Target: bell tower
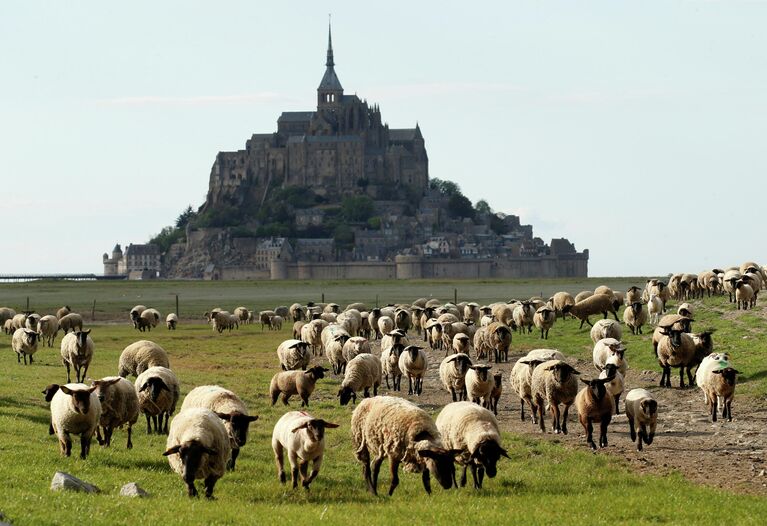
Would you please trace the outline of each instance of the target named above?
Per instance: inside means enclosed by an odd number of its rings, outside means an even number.
[[[326,70],[317,91],[318,95],[318,110],[340,105],[343,94],[343,89],[334,69],[334,59],[332,46],[331,27],[329,21],[328,36],[328,44],[326,64]]]

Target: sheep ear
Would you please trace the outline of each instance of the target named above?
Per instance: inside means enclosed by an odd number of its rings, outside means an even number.
[[[181,446],[180,444],[167,449],[162,455],[164,456],[168,456],[170,455],[179,453]]]
[[[66,394],[71,396],[73,393],[71,389],[63,385],[59,387],[60,390]]]
[[[259,416],[257,415],[251,415],[246,417],[249,422],[253,422],[259,419]]]
[[[580,378],[580,379],[584,384],[589,385],[590,385],[590,381],[585,379],[586,378]]]
[[[87,335],[90,334],[91,330],[92,329],[89,329],[85,331],[81,331]]]
[[[103,387],[105,387],[113,385],[120,381],[121,378],[117,378],[110,380],[106,381],[100,380],[94,381],[94,385],[99,384]]]
[[[294,433],[302,429],[308,428],[309,422],[306,422],[291,430],[291,433]]]
[[[336,428],[340,427],[340,424],[331,423],[324,420],[321,420],[326,428]]]
[[[147,390],[149,388],[149,384],[150,383],[146,382],[139,388],[139,392],[143,392]]]
[[[218,455],[218,450],[211,448],[207,447],[203,447],[203,452],[208,454],[209,455],[213,456]]]
[[[711,373],[713,374],[717,374],[721,375],[723,370],[719,369],[721,370],[712,370]]]
[[[216,412],[215,414],[222,420],[230,422],[232,421],[232,416],[231,414]]]
[[[503,448],[500,448],[499,451],[500,455],[507,458],[508,459],[510,459],[510,457],[507,452],[508,451]]]
[[[455,361],[458,356],[456,353],[455,355],[454,355],[447,359],[446,363],[449,363]]]

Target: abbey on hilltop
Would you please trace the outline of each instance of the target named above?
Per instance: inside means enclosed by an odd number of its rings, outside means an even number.
[[[190,208],[179,216],[175,226],[165,228],[147,245],[130,245],[124,254],[103,255],[105,274],[143,277],[226,279],[337,279],[579,277],[587,276],[588,250],[578,252],[566,238],[554,239],[548,244],[533,235],[533,227],[522,224],[517,216],[493,211],[484,200],[472,205],[455,183],[429,177],[428,156],[420,127],[393,129],[382,120],[380,108],[355,95],[346,95],[335,70],[331,33],[329,27],[325,71],[317,89],[317,110],[281,113],[275,133],[253,134],[242,150],[218,153],[211,170],[206,201],[196,212]]]

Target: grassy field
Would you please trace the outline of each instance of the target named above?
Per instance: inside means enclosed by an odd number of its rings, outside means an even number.
[[[322,471],[309,492],[279,485],[270,444],[272,426],[285,411],[283,406],[270,407],[267,395],[269,379],[279,369],[274,351],[279,342],[290,337],[287,325],[281,333],[261,331],[255,324],[218,336],[207,325],[186,323],[178,331],[154,330],[147,336],[167,349],[182,386],[182,396],[197,385],[218,384],[234,389],[260,418],[251,428],[250,437],[239,458],[237,471],[226,474],[216,486],[217,501],[188,500],[182,480],[170,470],[164,457],[165,437],[146,434],[142,416],[134,430],[134,449],[125,449],[126,432],[116,431],[110,450],[94,446],[87,460],[60,457],[56,439],[47,434],[49,412],[40,392],[46,384],[66,380],[57,347],[40,349],[32,366],[18,366],[7,336],[0,337],[0,353],[5,364],[0,380],[0,464],[4,482],[0,510],[14,524],[127,524],[142,523],[197,524],[276,523],[307,524],[323,521],[332,524],[465,523],[463,516],[498,523],[550,524],[564,520],[571,524],[658,523],[713,524],[764,524],[767,500],[698,486],[677,475],[663,477],[634,474],[622,460],[552,442],[505,434],[504,439],[512,460],[501,460],[498,477],[487,481],[481,493],[468,488],[445,491],[436,487],[431,498],[425,495],[418,475],[404,474],[394,497],[373,497],[365,491],[360,468],[353,455],[348,431],[352,407],[339,407],[335,397],[339,381],[333,378],[320,382],[312,400],[311,413],[342,425],[326,433],[326,454]],[[606,280],[575,282],[449,283],[445,282],[322,284],[287,283],[250,284],[236,283],[45,283],[0,285],[0,305],[23,307],[28,295],[32,306],[45,313],[66,302],[77,309],[96,299],[103,319],[119,318],[135,303],[141,302],[168,311],[168,295],[178,293],[190,312],[201,312],[217,304],[230,309],[241,303],[259,308],[315,299],[324,291],[328,300],[344,304],[358,299],[385,303],[432,295],[448,300],[457,286],[461,297],[488,301],[564,289],[576,292]],[[763,321],[758,310],[729,320],[733,308],[723,298],[715,298],[696,314],[696,328],[717,327],[717,347],[738,354],[738,369],[744,372],[739,391],[756,397],[767,394]],[[94,378],[116,374],[119,353],[126,345],[142,337],[127,324],[92,324],[97,350],[89,375]],[[576,322],[555,324],[548,345],[576,357],[590,360],[591,348],[586,329],[578,331]],[[58,494],[48,490],[54,471],[65,471],[101,487],[100,495]],[[627,335],[631,368],[657,370],[648,336]],[[123,484],[136,481],[153,495],[149,499],[131,500],[117,496]],[[539,341],[515,337],[514,352],[539,346]],[[388,463],[381,472],[382,485],[388,485]],[[613,280],[616,287],[645,281]],[[426,406],[435,417],[440,407]],[[499,418],[512,418],[511,410]]]

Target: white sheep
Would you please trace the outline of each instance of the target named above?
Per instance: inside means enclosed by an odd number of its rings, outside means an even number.
[[[12,347],[17,355],[17,362],[21,363],[22,355],[26,366],[27,362],[27,355],[29,358],[29,363],[33,363],[33,354],[37,351],[38,347],[39,337],[38,333],[33,330],[24,328],[19,328],[14,331],[12,338]]]
[[[625,375],[628,369],[628,364],[625,358],[625,353],[626,349],[622,342],[613,338],[605,338],[597,342],[593,349],[593,364],[598,371],[602,371],[607,363],[609,358],[614,357],[617,361],[615,362],[618,367],[621,374]]]
[[[387,348],[382,348],[381,356],[382,374],[386,382],[387,389],[392,389],[399,392],[401,388],[401,381],[402,373],[399,367],[399,361],[401,354],[404,349],[404,345],[400,343],[396,343]],[[389,380],[390,376],[392,380],[391,386]]]
[[[61,344],[61,354],[62,364],[66,367],[67,373],[67,382],[71,382],[70,373],[71,368],[74,368],[76,375],[76,381],[80,382],[85,380],[90,363],[93,357],[95,347],[90,335],[90,329],[86,331],[78,331],[66,334],[62,339]]]
[[[661,297],[655,294],[651,294],[648,301],[647,305],[649,318],[652,325],[657,325],[659,321],[660,315],[662,314],[664,307],[663,301]]]
[[[440,364],[439,371],[440,380],[443,386],[451,394],[453,402],[467,399],[467,392],[465,382],[465,377],[472,364],[470,357],[465,353],[455,353],[443,359]]]
[[[341,405],[347,405],[351,399],[356,404],[357,391],[364,390],[364,396],[369,398],[371,387],[373,390],[373,395],[376,396],[378,388],[381,383],[382,371],[381,360],[372,354],[364,353],[357,356],[347,363],[346,369],[343,381],[337,394]]]
[[[618,369],[618,366],[616,357],[609,357],[604,369],[600,373],[598,377],[600,379],[610,379],[605,385],[608,394],[614,398],[614,414],[620,414],[619,405],[620,396],[624,391],[624,378]]]
[[[127,346],[122,352],[119,359],[118,370],[118,375],[122,377],[135,376],[139,375],[149,368],[157,366],[168,368],[170,367],[168,356],[165,350],[159,345],[154,342],[147,340],[140,340]]]
[[[381,336],[385,335],[392,331],[395,327],[394,321],[391,317],[382,315],[378,318],[377,323],[378,331]]]
[[[449,449],[462,451],[455,459],[463,468],[460,486],[465,486],[467,478],[466,473],[467,467],[471,467],[472,474],[475,488],[481,489],[485,473],[492,479],[497,473],[497,463],[501,456],[509,458],[507,452],[501,445],[501,439],[498,423],[495,416],[488,410],[468,401],[460,401],[447,404],[439,414],[435,423],[440,433],[444,446]]]
[[[647,323],[648,318],[648,314],[644,307],[643,303],[639,302],[633,302],[625,308],[623,315],[623,321],[630,329],[633,334],[642,334],[642,326]]]
[[[61,318],[59,321],[59,326],[62,331],[66,334],[70,331],[78,330],[82,330],[83,326],[83,319],[81,315],[76,313],[69,313]]]
[[[176,330],[176,329],[178,322],[178,318],[177,314],[173,313],[169,313],[166,317],[166,325],[168,330]]]
[[[327,358],[331,365],[334,374],[341,374],[345,369],[347,361],[343,354],[344,345],[349,338],[349,334],[345,330],[338,328],[338,326],[329,325],[322,333],[323,340],[323,344]],[[335,327],[339,329],[334,333],[328,333],[327,330]]]
[[[95,392],[101,404],[102,411],[99,423],[104,433],[103,440],[97,427],[97,439],[100,445],[110,446],[114,429],[119,428],[127,424],[127,448],[132,450],[132,427],[137,421],[139,414],[139,400],[134,385],[124,378],[117,376],[110,376],[91,382],[96,388]]]
[[[428,357],[421,347],[413,345],[408,345],[401,353],[399,359],[399,367],[403,376],[407,376],[409,381],[408,395],[418,395],[422,394],[423,384],[423,379],[428,368]]]
[[[168,433],[168,422],[176,407],[180,391],[178,379],[174,373],[167,367],[155,366],[147,369],[138,376],[134,384],[139,400],[140,411],[145,415],[147,424],[147,434],[153,433],[150,421],[154,424],[155,434]],[[165,421],[163,428],[163,417]]]
[[[41,316],[35,313],[30,313],[26,318],[24,326],[26,328],[38,332],[38,326]]]
[[[704,402],[708,405],[707,388],[706,383],[710,376],[710,372],[717,369],[723,369],[731,366],[729,353],[723,352],[718,353],[712,353],[705,357],[704,357],[696,371],[695,378],[696,385],[700,388],[704,395]]]
[[[545,305],[537,309],[533,317],[533,321],[535,325],[541,332],[541,339],[548,339],[548,334],[550,329],[554,324],[556,320],[556,313],[553,307]]]
[[[231,457],[227,462],[227,468],[233,471],[241,448],[246,444],[248,435],[249,425],[258,419],[258,415],[250,415],[243,401],[232,391],[216,385],[204,385],[195,388],[187,394],[181,407],[180,413],[192,408],[199,408],[208,409],[214,412],[222,419],[228,435],[231,447]]]
[[[492,367],[491,365],[480,364],[478,365],[471,365],[465,376],[465,386],[468,400],[476,404],[487,406],[489,405],[490,397],[494,384],[492,376],[490,376],[489,371]]]
[[[340,426],[315,417],[303,411],[291,411],[282,416],[275,425],[272,436],[272,447],[274,452],[279,481],[284,484],[287,478],[284,469],[283,453],[287,453],[288,460],[291,466],[292,487],[296,489],[300,472],[302,485],[306,490],[317,476],[320,470],[324,454],[324,434],[326,428],[336,428]],[[311,461],[313,470],[307,477],[308,465]]]
[[[53,396],[50,407],[51,411],[51,426],[58,438],[62,455],[70,456],[72,445],[70,434],[80,434],[81,458],[86,459],[89,452],[92,437],[95,432],[100,420],[102,410],[98,397],[94,392],[96,387],[78,383],[69,383],[59,387]]]
[[[591,329],[590,334],[593,344],[604,338],[613,338],[620,340],[622,336],[622,329],[619,322],[613,320],[604,319],[596,321]]]
[[[409,401],[397,397],[381,396],[363,400],[353,412],[351,424],[354,451],[357,459],[363,464],[365,481],[370,492],[376,495],[378,476],[382,462],[387,456],[390,462],[391,480],[389,492],[390,497],[399,483],[399,466],[403,463],[406,471],[421,472],[423,485],[427,493],[431,493],[430,475],[433,475],[444,489],[451,488],[455,478],[454,455],[460,452],[444,449],[438,429],[433,420],[425,411]]]
[[[276,315],[271,318],[270,323],[270,329],[276,331],[280,331],[282,330],[282,326],[284,322],[284,318],[280,316]]]
[[[52,347],[59,330],[59,321],[57,317],[53,315],[46,315],[41,318],[38,324],[38,331],[40,335],[40,341],[44,340],[48,347]]]
[[[282,371],[295,370],[306,370],[311,358],[308,348],[308,344],[305,341],[289,339],[282,342],[277,349],[277,354]]]
[[[215,483],[224,475],[226,463],[231,453],[230,441],[225,427],[219,415],[208,409],[200,408],[191,408],[179,413],[172,422],[166,444],[166,451],[162,454],[167,457],[171,468],[181,476],[187,487],[189,497],[196,497],[198,493],[194,483],[195,479],[204,479],[205,497],[212,499]]]
[[[629,425],[631,440],[637,440],[637,450],[642,451],[643,447],[642,442],[648,445],[652,444],[656,429],[658,404],[650,392],[645,389],[636,388],[629,391],[625,398],[625,407]]]
[[[367,339],[359,336],[355,336],[348,339],[344,344],[342,350],[342,356],[347,363],[360,354],[371,353],[371,349],[370,344]]]

